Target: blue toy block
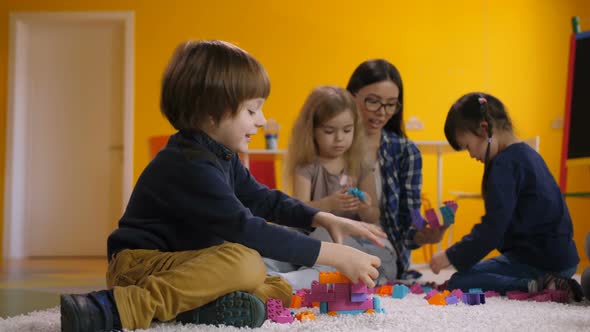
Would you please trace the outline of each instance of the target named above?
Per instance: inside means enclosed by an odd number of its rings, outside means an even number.
[[[358,198],[363,202],[365,202],[366,198],[364,192],[355,187],[356,188],[352,188],[347,191],[350,194]]]
[[[469,293],[483,293],[482,289],[480,288],[470,288],[469,291]]]
[[[361,314],[365,313],[365,310],[338,310],[337,313],[340,314],[347,314],[354,315]]]
[[[431,291],[432,289],[432,287],[424,286],[423,285],[423,289],[424,293],[427,293]]]
[[[445,226],[448,226],[454,223],[455,216],[453,211],[451,207],[445,205],[440,208],[440,211],[443,218],[443,222]]]
[[[326,302],[320,302],[320,313],[325,314],[329,313],[328,312],[328,303]]]
[[[394,298],[398,299],[402,299],[408,294],[410,290],[407,286],[400,284],[396,284],[393,289],[392,296]]]
[[[381,307],[380,299],[378,296],[374,296],[373,299],[373,307],[376,313],[384,313],[384,308]]]

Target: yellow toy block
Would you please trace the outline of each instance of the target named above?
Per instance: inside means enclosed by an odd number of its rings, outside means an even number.
[[[319,277],[319,283],[322,284],[329,284],[344,283],[348,284],[352,282],[345,276],[339,272],[320,272]]]

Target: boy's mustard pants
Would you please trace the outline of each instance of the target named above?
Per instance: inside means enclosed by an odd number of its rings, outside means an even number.
[[[281,299],[286,308],[291,303],[292,287],[281,277],[266,277],[266,269],[258,252],[236,243],[225,243],[220,245],[194,251],[170,252],[162,252],[155,250],[123,250],[114,257],[109,264],[107,275],[107,285],[109,289],[114,288],[114,297],[123,328],[130,329],[148,328],[153,320],[166,321],[174,319],[178,314],[204,305],[223,295],[239,290],[254,294],[264,302],[271,298]]]

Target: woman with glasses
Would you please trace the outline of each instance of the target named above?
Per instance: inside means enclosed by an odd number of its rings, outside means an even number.
[[[363,61],[354,71],[346,88],[354,97],[363,119],[368,137],[367,144],[367,158],[369,163],[376,165],[374,174],[376,179],[377,198],[380,202],[381,214],[381,224],[397,256],[397,279],[414,279],[421,276],[418,272],[408,270],[410,263],[410,251],[419,248],[422,244],[436,243],[440,241],[446,227],[437,229],[425,228],[419,231],[412,226],[412,210],[419,210],[421,205],[422,161],[420,152],[414,143],[408,140],[404,130],[403,117],[403,86],[400,74],[394,65],[383,59]]]

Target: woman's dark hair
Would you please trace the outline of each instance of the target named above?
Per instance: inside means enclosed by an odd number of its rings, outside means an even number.
[[[383,81],[390,81],[397,85],[399,89],[399,95],[398,100],[401,105],[397,111],[385,125],[384,129],[395,133],[403,137],[407,137],[404,127],[403,118],[403,109],[404,105],[403,94],[403,85],[400,73],[399,72],[396,67],[386,60],[382,59],[376,59],[372,60],[368,60],[360,64],[355,70],[350,78],[346,89],[352,94],[356,96],[359,90],[366,86]]]
[[[489,168],[489,161],[490,145],[494,129],[499,130],[513,132],[512,122],[507,112],[503,103],[497,98],[491,95],[479,92],[473,92],[465,95],[458,99],[451,107],[447,115],[444,128],[446,138],[451,146],[457,151],[462,150],[457,140],[458,135],[468,132],[480,137],[484,136],[489,140],[484,163],[484,174],[482,182],[482,194],[485,198],[485,190]],[[487,124],[487,130],[483,133],[481,124],[484,120]]]

